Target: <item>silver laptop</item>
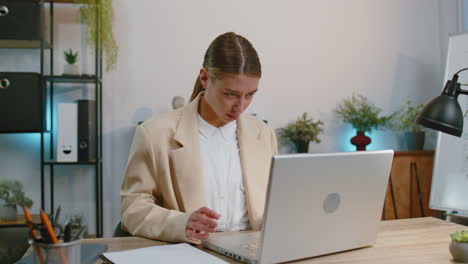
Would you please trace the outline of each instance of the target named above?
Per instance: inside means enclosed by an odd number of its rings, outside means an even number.
[[[263,264],[285,262],[369,246],[375,244],[393,157],[393,150],[346,152],[339,153],[280,155],[273,156],[262,227],[262,231],[240,233],[215,236],[204,242],[204,246],[215,251],[243,262]]]

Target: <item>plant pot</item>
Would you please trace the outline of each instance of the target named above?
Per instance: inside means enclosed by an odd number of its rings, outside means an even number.
[[[468,261],[468,243],[461,243],[453,241],[452,241],[449,247],[449,250],[452,255],[454,260],[458,262],[467,263]]]
[[[63,71],[63,75],[80,75],[80,73],[79,66],[75,64],[65,64],[64,67]]]
[[[4,205],[0,206],[0,220],[5,221],[16,221],[17,219],[17,206],[15,205]]]
[[[425,132],[419,131],[421,132],[405,132],[405,137],[407,144],[408,151],[409,150],[423,150],[425,141]]]
[[[308,153],[308,148],[309,142],[307,141],[295,141],[294,144],[296,148],[296,152],[299,153]]]
[[[364,131],[357,131],[357,135],[351,138],[350,143],[356,146],[356,150],[359,151],[364,151],[366,150],[366,146],[371,143],[371,138],[366,136]]]

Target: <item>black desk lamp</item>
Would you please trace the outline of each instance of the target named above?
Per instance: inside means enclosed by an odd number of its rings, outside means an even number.
[[[460,83],[458,83],[458,74],[463,71],[468,70],[468,68],[465,68],[455,73],[452,80],[448,80],[443,90],[442,94],[431,101],[426,105],[416,119],[416,123],[426,127],[459,137],[461,137],[463,130],[463,121],[464,117],[460,106],[457,100],[459,94],[463,94],[468,95],[468,91],[460,88]]]

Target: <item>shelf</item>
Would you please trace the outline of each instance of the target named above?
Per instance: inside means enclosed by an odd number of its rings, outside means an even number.
[[[64,5],[68,5],[72,6],[75,5],[82,5],[85,3],[81,3],[75,0],[44,0],[44,4]],[[39,2],[41,1],[39,0],[35,0]]]
[[[40,49],[41,47],[41,42],[38,40],[0,40],[0,48],[19,49]],[[51,48],[50,44],[46,42],[45,44],[44,42],[44,48]]]
[[[37,131],[0,131],[0,134],[26,134],[35,133],[39,134],[43,132]]]
[[[96,161],[86,161],[68,162],[61,162],[50,160],[46,161],[42,164],[49,165],[95,165],[99,163]]]
[[[61,3],[68,3],[72,4],[75,3],[75,0],[46,0],[45,2]]]
[[[95,83],[97,80],[95,76],[94,75],[88,76],[84,76],[80,75],[74,76],[70,75],[62,76],[56,75],[58,76],[45,76],[46,80],[50,82],[59,83]]]
[[[75,2],[77,1],[74,0],[44,0],[45,3],[57,3],[72,4],[80,4]],[[35,0],[38,2],[40,2],[40,0]]]
[[[0,131],[0,134],[28,134],[35,133],[39,134],[44,133],[52,133],[52,131],[48,130],[43,130],[45,131],[40,132],[42,131]]]
[[[19,227],[26,226],[26,222],[24,216],[25,215],[18,215],[16,220],[12,221],[8,221],[0,220],[0,228]],[[33,223],[40,223],[40,216],[38,215],[32,215]]]

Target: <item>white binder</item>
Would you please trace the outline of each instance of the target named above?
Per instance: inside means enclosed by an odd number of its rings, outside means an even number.
[[[57,136],[57,156],[56,160],[59,162],[77,162],[78,158],[77,139],[78,130],[77,123],[78,123],[77,118],[78,111],[76,103],[59,103],[57,107],[57,127],[58,131]]]

